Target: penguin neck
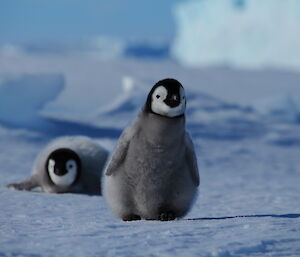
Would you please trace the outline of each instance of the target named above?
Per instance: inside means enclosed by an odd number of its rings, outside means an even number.
[[[143,134],[148,142],[155,145],[160,146],[167,145],[171,145],[181,140],[185,132],[185,119],[184,115],[179,117],[171,118],[148,112],[144,112],[142,122],[143,130]]]

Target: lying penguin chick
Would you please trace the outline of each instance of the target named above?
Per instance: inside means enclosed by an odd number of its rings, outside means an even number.
[[[97,194],[101,194],[101,185],[100,181],[102,173],[108,154],[108,152],[99,145],[87,137],[79,136],[74,136],[70,137],[61,137],[51,142],[37,157],[33,166],[32,176],[22,182],[7,185],[7,187],[11,187],[20,190],[31,190],[40,187],[42,191],[49,193],[76,193]]]
[[[199,182],[199,176],[196,157],[193,144],[189,135],[185,129],[185,113],[186,101],[183,86],[175,79],[165,79],[156,83],[151,90],[144,107],[132,125],[125,129],[120,138],[118,144],[106,169],[104,180],[104,195],[113,212],[120,218],[126,221],[143,219],[158,220],[171,220],[185,215],[190,208],[196,195]]]

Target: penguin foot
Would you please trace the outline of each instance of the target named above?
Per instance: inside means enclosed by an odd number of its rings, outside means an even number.
[[[159,214],[158,219],[158,220],[163,221],[170,221],[175,219],[176,218],[174,213],[172,212],[163,212]]]
[[[125,216],[121,219],[124,221],[130,221],[141,220],[141,217],[138,215],[134,214],[130,214]]]
[[[12,184],[7,184],[6,187],[9,188],[15,189],[18,190],[23,190],[23,189],[22,185],[21,185],[17,183],[10,183]]]

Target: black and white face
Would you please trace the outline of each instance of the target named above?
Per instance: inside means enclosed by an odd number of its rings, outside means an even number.
[[[60,186],[64,186],[64,187],[72,185],[78,177],[80,170],[80,160],[77,154],[74,151],[64,148],[53,151],[48,158],[46,165],[46,169],[51,180],[55,185]]]
[[[171,79],[166,79],[158,82],[152,89],[150,102],[152,103],[150,107],[152,112],[164,116],[171,117],[171,118],[180,116],[184,114],[186,106],[185,92],[181,84],[177,80]]]

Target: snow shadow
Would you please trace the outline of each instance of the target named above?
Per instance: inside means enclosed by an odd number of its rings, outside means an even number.
[[[215,217],[211,217],[195,218],[183,219],[186,220],[194,220],[192,221],[200,220],[198,221],[205,220],[224,220],[228,219],[245,218],[262,218],[266,217],[279,218],[300,218],[300,214],[258,214],[256,215],[243,215],[233,216]]]
[[[17,124],[2,122],[0,124],[8,128],[19,129],[27,129],[38,133],[50,138],[59,136],[70,135],[82,135],[92,137],[99,137],[118,138],[123,130],[116,128],[103,128],[81,123],[70,121],[62,120],[58,120],[50,118],[41,118],[32,123],[24,124]]]

